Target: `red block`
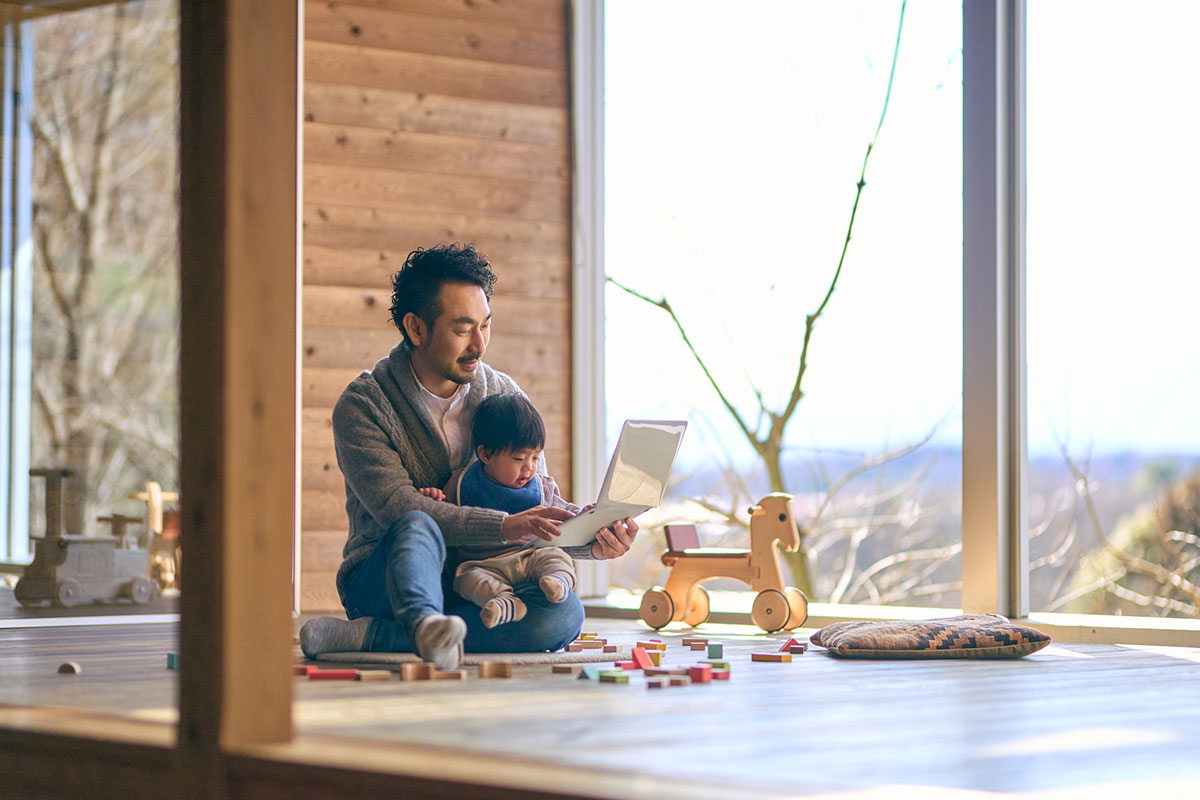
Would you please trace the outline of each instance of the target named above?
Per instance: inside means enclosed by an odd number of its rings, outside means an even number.
[[[637,665],[632,661],[626,662],[616,662],[615,666],[625,670],[633,670],[638,669]]]
[[[790,649],[792,647],[801,644],[797,640],[793,638],[789,638],[787,642],[782,645],[777,652],[791,652]]]
[[[637,669],[643,669],[655,667],[653,663],[649,657],[645,649],[640,647],[634,647],[632,651],[632,661]]]
[[[705,665],[701,666],[694,666],[689,669],[689,677],[693,683],[706,683],[711,682],[713,675],[713,671],[710,665]]]
[[[314,669],[308,673],[309,680],[357,680],[358,670],[354,669],[330,669],[326,670]]]
[[[712,680],[729,680],[730,676],[730,670],[712,670]]]
[[[294,674],[304,676],[306,676],[319,668],[314,665],[297,664],[293,666]]]

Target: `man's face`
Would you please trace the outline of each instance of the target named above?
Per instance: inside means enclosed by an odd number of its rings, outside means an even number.
[[[427,372],[433,373],[430,377],[458,384],[465,384],[471,381],[490,341],[491,310],[484,290],[471,283],[454,282],[443,284],[438,295],[441,312],[430,327],[414,315],[407,315],[405,323],[416,354]],[[429,387],[432,392],[440,387]]]

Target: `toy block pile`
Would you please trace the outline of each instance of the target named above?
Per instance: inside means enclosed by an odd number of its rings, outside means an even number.
[[[316,665],[304,664],[294,664],[293,669],[295,675],[306,677],[310,680],[379,681],[389,681],[393,679],[393,671],[385,669],[323,669]],[[467,669],[447,670],[438,670],[431,662],[407,662],[400,665],[398,679],[404,681],[449,680],[467,680]],[[508,662],[485,661],[478,664],[478,677],[483,678],[511,678],[513,674],[513,665]]]
[[[680,643],[691,652],[704,652],[707,657],[696,664],[675,667],[663,665],[667,650],[666,644],[657,638],[638,642],[632,649],[630,660],[616,661],[612,668],[574,664],[553,665],[552,673],[573,675],[581,679],[603,682],[629,684],[631,675],[644,674],[647,688],[656,689],[729,680],[731,675],[731,662],[726,655],[723,644],[704,637],[684,637]],[[777,651],[751,653],[750,662],[790,662],[793,656],[807,651],[807,644],[790,637]],[[590,641],[606,641],[597,639],[595,634],[582,634],[570,649],[576,653],[596,646],[585,644]],[[610,652],[607,644],[603,652]]]

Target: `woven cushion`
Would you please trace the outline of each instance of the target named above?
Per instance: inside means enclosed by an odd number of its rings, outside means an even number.
[[[809,638],[814,644],[824,647],[837,656],[859,658],[1016,658],[1035,652],[1050,643],[1050,636],[1033,628],[1016,625],[1001,615],[964,615],[955,617],[918,621],[896,621],[876,622],[850,621],[831,624],[819,630]]]

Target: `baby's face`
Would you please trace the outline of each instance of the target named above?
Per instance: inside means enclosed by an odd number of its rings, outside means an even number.
[[[482,451],[478,454],[484,465],[484,470],[492,480],[507,487],[518,489],[523,487],[536,475],[536,464],[542,450],[529,448],[530,449],[504,450],[489,454]]]

